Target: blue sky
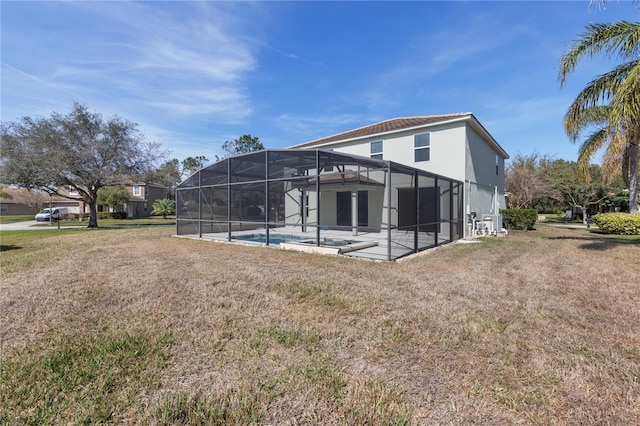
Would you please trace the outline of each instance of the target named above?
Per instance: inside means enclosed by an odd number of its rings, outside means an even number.
[[[148,140],[164,144],[171,159],[203,155],[213,160],[224,142],[246,134],[256,135],[267,148],[282,148],[395,117],[460,112],[472,112],[511,156],[535,152],[575,161],[577,146],[570,143],[561,128],[564,112],[577,93],[592,77],[613,67],[616,58],[583,62],[562,89],[558,80],[558,60],[589,22],[638,21],[640,11],[630,2],[608,1],[605,6],[589,6],[589,1],[413,2],[197,2],[168,1],[129,2],[1,1],[1,121],[68,111],[75,100],[108,117],[116,114],[139,124]]]

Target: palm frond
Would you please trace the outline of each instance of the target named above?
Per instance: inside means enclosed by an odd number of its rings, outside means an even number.
[[[623,64],[608,72],[597,77],[586,85],[584,89],[577,95],[572,105],[575,104],[578,109],[591,107],[601,102],[609,102],[614,98],[624,81],[630,74],[634,72],[635,61]]]
[[[634,123],[637,127],[640,123],[640,60],[628,62],[625,77],[619,85],[612,103],[615,110],[613,118],[619,121],[624,121]]]
[[[591,163],[591,160],[596,153],[611,137],[608,127],[602,127],[591,133],[579,148],[578,153],[579,154],[577,164],[579,175],[589,182],[590,178],[589,173],[589,167]]]
[[[602,171],[604,180],[610,180],[615,174],[621,168],[624,156],[627,149],[626,135],[620,128],[616,132],[612,133],[607,145],[607,148],[604,153],[602,160],[603,166]]]
[[[567,77],[575,68],[579,61],[587,57],[592,57],[601,54],[608,56],[618,56],[624,60],[635,59],[640,53],[640,23],[635,23],[627,21],[619,21],[612,23],[594,23],[587,25],[585,33],[580,34],[578,38],[570,49],[562,55],[559,68],[559,78],[563,87]]]
[[[599,105],[582,109],[572,104],[565,115],[564,122],[565,132],[574,144],[579,139],[582,132],[586,127],[608,125],[611,112],[611,106],[607,105]]]

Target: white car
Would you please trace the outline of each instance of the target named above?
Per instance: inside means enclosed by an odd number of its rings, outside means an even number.
[[[55,221],[59,220],[61,214],[66,213],[67,208],[46,208],[41,210],[38,214],[35,215],[35,220],[39,222],[44,221],[50,221],[50,217]]]

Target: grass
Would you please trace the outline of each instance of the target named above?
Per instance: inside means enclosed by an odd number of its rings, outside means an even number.
[[[132,415],[137,415],[134,402],[142,390],[153,390],[158,384],[156,373],[164,365],[169,339],[127,334],[100,334],[86,336],[73,336],[63,335],[54,339],[35,342],[27,350],[11,354],[2,363],[0,369],[0,403],[3,408],[0,423],[52,424],[63,419],[71,420],[77,424],[96,424],[108,422],[118,422]]]
[[[168,216],[166,220],[159,216],[151,216],[147,217],[142,217],[122,219],[98,219],[98,227],[112,227],[135,226],[168,225],[175,225],[176,221],[175,216]],[[70,226],[87,227],[88,223],[87,220],[82,221],[76,220],[62,220],[58,223],[62,226]],[[46,223],[38,224],[35,226],[52,226],[57,227],[57,222],[52,224]]]
[[[34,220],[34,215],[0,215],[0,224],[4,224],[20,222],[29,221]]]
[[[169,216],[165,219],[160,216],[151,216],[147,217],[143,217],[122,219],[98,219],[98,226],[103,227],[134,226],[165,225],[175,225],[176,221],[175,216]],[[0,215],[0,224],[6,224],[19,222],[32,221],[34,220],[34,215]],[[60,226],[70,226],[87,227],[87,221],[71,220],[60,220]],[[51,224],[47,222],[42,222],[35,225],[42,227],[58,227],[58,221]]]
[[[16,270],[23,270],[27,268],[46,268],[48,262],[53,260],[57,257],[63,256],[68,246],[73,244],[74,236],[85,230],[79,229],[45,229],[36,231],[31,230],[17,231],[0,231],[0,251],[3,255],[0,259],[0,268],[3,273],[7,273]],[[11,256],[6,253],[10,251],[21,251],[21,255]]]
[[[584,230],[542,226],[531,232],[513,232],[506,238],[484,238],[482,244],[453,244],[394,263],[381,263],[279,250],[172,238],[173,229],[164,227],[61,232],[1,232],[0,237],[19,249],[2,252],[0,355],[0,411],[5,417],[0,423],[62,424],[334,424],[406,425],[415,424],[636,424],[640,414],[640,237],[614,237]],[[43,246],[64,247],[64,256],[49,256]]]

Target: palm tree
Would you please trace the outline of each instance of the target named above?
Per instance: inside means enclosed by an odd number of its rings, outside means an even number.
[[[166,198],[162,199],[157,199],[152,205],[153,209],[152,214],[162,215],[165,220],[167,215],[175,214],[175,204],[173,200]]]
[[[596,128],[585,139],[579,149],[578,165],[584,176],[588,176],[587,171],[591,159],[600,148],[606,147],[603,159],[603,170],[605,178],[611,178],[617,170],[622,169],[624,179],[629,191],[629,204],[631,213],[638,213],[638,148],[640,141],[640,24],[626,21],[604,24],[589,24],[586,31],[562,57],[560,61],[560,79],[563,86],[569,73],[573,72],[578,62],[585,58],[599,55],[620,57],[624,62],[612,70],[595,78],[580,92],[567,111],[564,121],[565,129],[572,142],[576,142],[586,130]]]

